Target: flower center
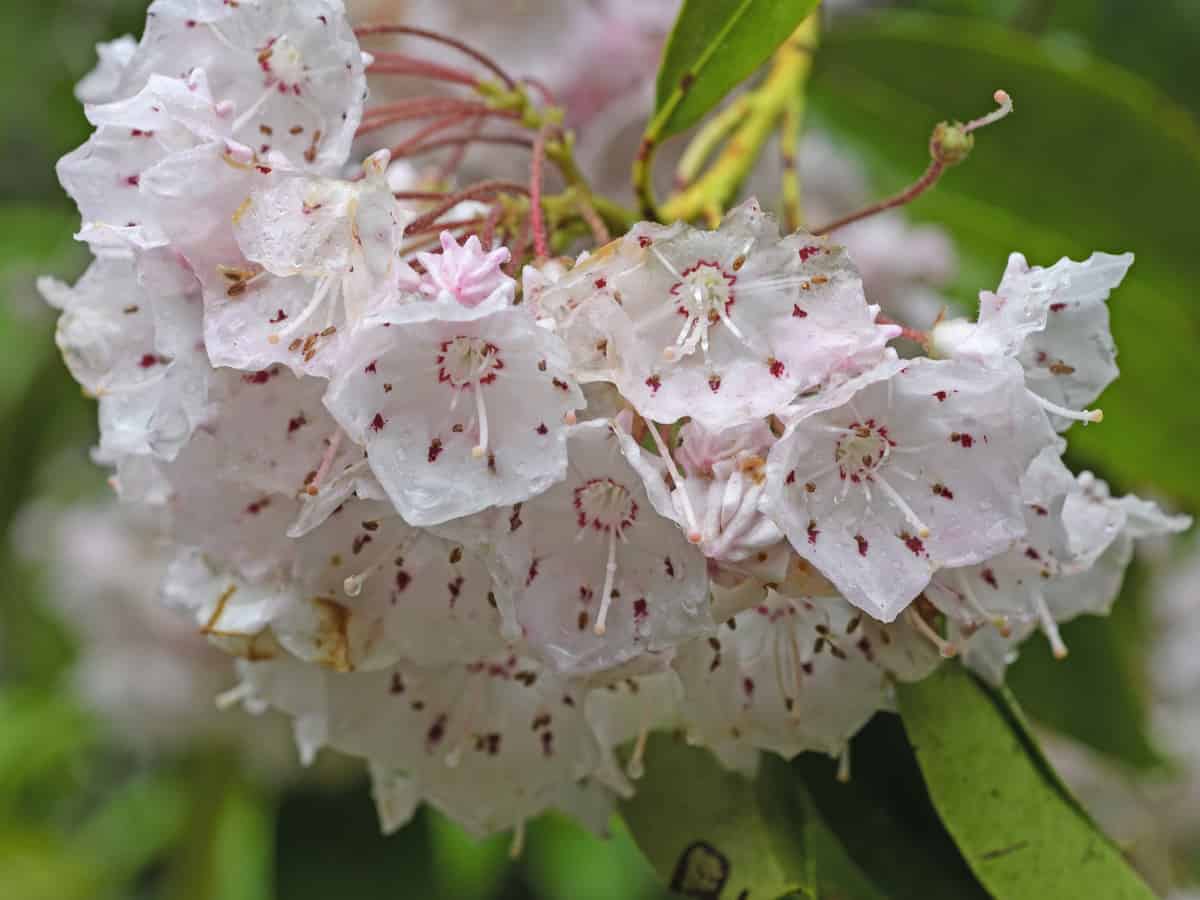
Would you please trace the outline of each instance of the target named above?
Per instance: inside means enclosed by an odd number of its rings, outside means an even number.
[[[887,425],[878,425],[873,418],[862,422],[856,422],[849,425],[835,443],[834,456],[841,478],[857,483],[866,480],[872,480],[878,469],[889,456],[896,443],[889,437]]]
[[[737,279],[735,274],[724,271],[716,261],[701,260],[679,273],[680,279],[669,291],[677,303],[676,310],[686,320],[672,348],[667,348],[668,358],[689,355],[699,346],[706,354],[709,348],[709,329],[722,322],[741,340],[742,336],[728,315],[736,300],[733,287]]]
[[[498,372],[505,367],[496,345],[478,337],[459,336],[440,344],[438,358],[438,381],[458,390],[477,384],[491,384],[496,380]]]
[[[601,532],[619,535],[637,519],[639,507],[627,488],[609,478],[591,479],[574,491],[574,506],[577,512],[577,520],[580,527],[592,527]]]
[[[280,92],[290,91],[299,95],[308,76],[308,71],[299,48],[286,36],[272,38],[259,53],[258,58],[259,65],[268,78],[268,84],[278,84]]]

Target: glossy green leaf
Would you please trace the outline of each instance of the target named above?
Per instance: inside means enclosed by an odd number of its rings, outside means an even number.
[[[526,846],[519,864],[539,900],[606,900],[617,897],[633,900],[665,900],[668,896],[652,868],[640,853],[626,826],[614,816],[610,837],[600,841],[576,822],[561,814],[549,813],[530,823]]]
[[[665,48],[657,80],[655,119],[652,128],[664,139],[687,129],[712,109],[735,87],[753,73],[817,6],[819,0],[685,0]]]
[[[1200,441],[1200,405],[1192,401],[1191,387],[1200,382],[1200,357],[1193,350],[1200,333],[1200,307],[1193,295],[1200,278],[1200,255],[1195,252],[1193,212],[1185,198],[1200,196],[1200,135],[1193,120],[1140,78],[1075,50],[1053,48],[1015,31],[970,20],[895,13],[830,34],[819,56],[815,98],[823,117],[877,165],[882,190],[890,192],[920,174],[928,160],[925,148],[932,125],[940,119],[967,118],[988,111],[995,88],[1006,88],[1017,103],[1015,115],[981,133],[970,159],[909,208],[914,217],[940,223],[949,230],[964,257],[960,296],[972,299],[979,289],[994,289],[1009,252],[1020,249],[1035,263],[1049,264],[1065,254],[1080,259],[1094,250],[1135,251],[1138,259],[1126,283],[1109,302],[1123,375],[1099,401],[1107,417],[1103,425],[1073,429],[1069,439],[1081,458],[1133,486],[1150,483],[1192,504],[1200,504],[1200,474],[1192,450]]]
[[[708,750],[687,745],[679,736],[658,733],[649,738],[645,758],[646,776],[639,781],[636,796],[622,804],[621,813],[640,848],[673,891],[720,900],[733,900],[746,890],[750,897],[777,898],[793,892],[809,893],[808,868],[804,860],[802,827],[794,818],[769,820],[759,804],[759,787],[754,780],[725,769]]]
[[[790,764],[795,777],[802,779],[823,822],[856,868],[891,900],[986,900],[988,895],[973,876],[935,811],[898,716],[880,713],[855,737],[850,748],[852,777],[847,783],[836,780],[837,763],[825,756],[805,753]]]
[[[947,665],[923,682],[897,686],[898,701],[906,729],[936,810],[974,873],[996,900],[1026,900],[1035,896],[1059,900],[1147,900],[1154,896],[1111,843],[1067,797],[1039,754],[1033,751],[1017,713],[959,666]]]

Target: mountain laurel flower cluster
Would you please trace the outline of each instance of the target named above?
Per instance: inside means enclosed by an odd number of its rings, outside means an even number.
[[[513,828],[554,807],[602,831],[615,799],[634,791],[648,730],[676,728],[738,769],[753,770],[759,752],[840,754],[900,681],[921,679],[954,654],[996,681],[1024,638],[1039,629],[1063,655],[1058,623],[1112,603],[1135,540],[1187,526],[1135,497],[1112,498],[1104,482],[1064,467],[1065,431],[1101,419],[1090,407],[1117,372],[1106,303],[1133,260],[1103,253],[1042,268],[1014,253],[997,289],[983,292],[978,320],[941,320],[924,338],[925,355],[902,358],[892,344],[903,332],[867,300],[853,258],[831,238],[787,234],[751,199],[710,229],[642,221],[612,240],[585,200],[579,222],[597,238],[576,260],[550,255],[541,203],[541,167],[550,152],[567,152],[550,119],[539,125],[529,188],[497,180],[450,192],[403,161],[417,137],[385,150],[363,145],[395,118],[436,114],[442,129],[491,117],[519,125],[508,108],[436,96],[365,110],[367,70],[469,76],[393,53],[365,54],[339,0],[155,0],[140,44],[127,38],[101,49],[101,66],[80,88],[95,133],[58,165],[95,261],[74,286],[43,279],[42,294],[61,314],[56,338],[73,375],[99,402],[101,437],[95,455],[122,501],[151,509],[164,523],[170,558],[160,595],[197,630],[237,659],[241,682],[220,701],[288,713],[304,760],[326,747],[367,761],[384,827],[397,828],[426,800],[480,835]]]

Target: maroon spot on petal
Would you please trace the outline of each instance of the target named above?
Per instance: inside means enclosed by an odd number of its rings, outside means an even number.
[[[934,495],[950,501],[954,501],[954,492],[945,485],[939,482],[932,485],[931,489]]]
[[[645,598],[638,598],[633,605],[634,616],[635,620],[644,620],[648,615],[648,605]]]
[[[373,542],[373,538],[368,534],[361,534],[354,537],[352,544],[352,555],[359,555],[368,544]]]
[[[461,591],[464,581],[464,577],[460,575],[452,581],[448,583],[447,587],[450,594],[450,604],[452,609],[461,593]]]
[[[548,427],[544,423],[540,423],[535,430],[538,435],[545,436],[548,432]]]
[[[814,519],[810,521],[807,528],[807,535],[809,544],[815,546],[820,532]],[[866,541],[860,542],[860,553],[866,554],[862,547]]]
[[[945,390],[938,390],[932,394],[939,402],[945,402],[948,397],[948,392]]]
[[[980,575],[984,582],[994,589],[998,589],[998,582],[994,572],[991,568],[985,568],[981,570]]]
[[[434,438],[430,444],[427,453],[427,461],[430,463],[435,463],[443,451],[443,446],[442,441],[438,438]]]
[[[859,555],[865,557],[868,555],[869,543],[863,535],[858,534],[854,536],[856,542]]]
[[[392,678],[390,688],[390,693],[395,694],[402,694],[406,690],[402,676],[399,672],[394,672]]]
[[[370,427],[373,432],[378,433],[385,427],[386,421],[381,413],[377,412],[370,423]]]
[[[446,714],[441,714],[435,720],[429,729],[426,736],[426,742],[428,747],[436,746],[444,738],[446,723]]]
[[[648,248],[653,242],[651,238],[643,235],[644,236],[639,236],[638,241],[639,247],[643,249]]]
[[[251,515],[257,515],[263,510],[270,506],[271,501],[269,497],[264,497],[252,502],[246,507],[245,512]]]
[[[781,378],[785,371],[785,366],[783,362],[773,357],[767,360],[769,370],[771,375],[776,378]]]
[[[903,531],[900,536],[906,547],[915,555],[920,556],[925,552],[925,548],[923,542],[920,538]]]
[[[135,174],[135,175],[128,176],[125,180],[125,182],[128,186],[135,187],[139,186],[140,182],[140,176]]]
[[[272,374],[270,370],[260,370],[260,371],[243,375],[242,379],[244,383],[259,385],[267,383],[270,379]]]
[[[708,379],[708,385],[713,393],[718,393],[721,386],[721,377],[717,375],[711,375]]]
[[[1049,512],[1047,508],[1037,503],[1031,505],[1031,507],[1038,516],[1044,517],[1049,515]]]
[[[1059,312],[1067,308],[1067,304],[1063,302],[1056,302],[1058,303],[1052,303],[1049,307],[1050,312]]]
[[[1041,561],[1041,556],[1035,548],[1027,546],[1023,554],[1028,558],[1035,561]]]
[[[753,696],[755,688],[755,683],[753,679],[747,676],[743,678],[742,687],[743,692],[748,698]]]
[[[275,316],[268,320],[268,324],[278,324],[288,319],[288,316],[283,309],[277,309]]]
[[[552,756],[554,752],[553,747],[553,732],[548,730],[541,733],[541,737],[542,751],[544,756],[548,757]]]
[[[139,367],[146,369],[151,368],[159,364],[160,362],[159,358],[152,354],[144,354],[139,361]]]
[[[647,378],[645,381],[646,386],[650,388],[652,395],[657,393],[661,386],[661,379],[659,375],[655,374]]]
[[[401,569],[397,571],[395,578],[395,587],[397,592],[403,592],[410,584],[412,580],[411,575],[404,570]]]
[[[557,378],[552,378],[552,384],[558,389],[565,392],[569,391],[569,385],[564,380]]]
[[[800,308],[798,305],[794,304],[792,312],[792,317],[803,318],[808,317],[808,313]]]
[[[796,480],[796,475],[795,470],[791,470],[788,474],[785,479],[785,484],[790,485],[794,484]]]
[[[539,571],[539,561],[535,558],[531,563],[528,569],[525,584],[527,588],[538,577]]]
[[[372,360],[364,369],[364,373],[372,375],[377,373],[377,360]]]
[[[308,424],[306,417],[302,414],[289,420],[288,425],[288,435],[293,434],[301,428]]]
[[[675,568],[670,556],[664,558],[664,568],[668,577],[673,578],[675,577]]]
[[[953,432],[950,436],[951,442],[957,443],[966,450],[972,447],[974,443],[974,439],[970,434],[966,433]]]
[[[808,259],[821,252],[821,248],[817,246],[812,246],[810,245],[799,248],[798,252],[801,262],[807,262]]]
[[[594,287],[598,290],[604,290],[607,286],[607,282],[605,278],[601,277],[602,278],[597,278],[594,282]]]

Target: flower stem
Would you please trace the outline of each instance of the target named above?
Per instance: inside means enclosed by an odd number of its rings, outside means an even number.
[[[686,189],[670,198],[659,208],[654,198],[651,180],[652,157],[660,137],[652,123],[645,136],[634,167],[635,188],[644,213],[662,221],[692,220],[701,215],[711,216],[713,210],[723,210],[750,171],[766,142],[779,123],[791,98],[805,91],[819,32],[819,16],[815,13],[808,17],[776,52],[766,78],[760,86],[745,96],[747,108],[743,120],[729,136],[717,158],[704,174]]]

